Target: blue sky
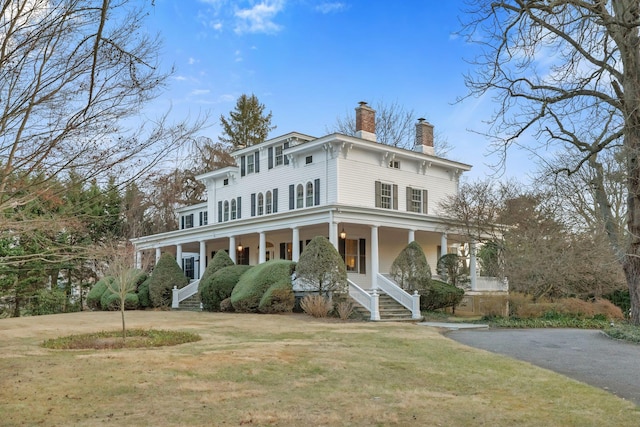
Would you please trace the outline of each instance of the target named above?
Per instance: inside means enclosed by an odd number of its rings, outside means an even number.
[[[153,107],[159,111],[171,105],[173,117],[177,120],[206,111],[211,112],[210,126],[201,133],[216,140],[220,132],[219,116],[231,112],[239,95],[253,93],[273,114],[272,124],[278,126],[269,137],[295,131],[315,136],[324,136],[337,118],[353,111],[359,101],[397,103],[429,120],[453,148],[448,157],[474,166],[469,178],[482,178],[494,172],[487,165],[497,162],[499,157],[489,155],[489,141],[469,130],[482,130],[493,109],[488,99],[471,99],[455,105],[455,99],[467,93],[462,75],[472,67],[464,60],[473,58],[477,48],[456,35],[464,4],[463,0],[399,0],[395,1],[359,0],[156,0],[147,21],[150,30],[159,32],[164,41],[162,67],[176,67],[168,88]],[[526,179],[526,174],[535,167],[524,152],[510,151],[505,176]]]

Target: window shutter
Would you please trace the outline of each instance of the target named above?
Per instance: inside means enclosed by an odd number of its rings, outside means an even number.
[[[241,177],[246,175],[246,160],[245,156],[241,156]]]
[[[406,211],[412,211],[412,188],[410,187],[406,187]]]
[[[241,197],[238,197],[237,200],[237,219],[241,219]]]
[[[284,150],[288,148],[289,148],[289,142],[285,142],[283,145],[283,154],[284,164],[287,165],[289,164],[289,160],[287,155],[285,153],[284,155]]]
[[[320,205],[320,179],[315,179],[314,184],[314,204],[315,206]]]
[[[181,216],[181,229],[184,229],[185,227],[185,221],[184,216]]]
[[[366,274],[366,239],[359,239],[359,255],[360,259],[359,266],[359,273],[362,274]]]
[[[274,188],[272,192],[272,211],[273,213],[277,213],[278,211],[278,189],[276,188]]]
[[[375,181],[375,207],[381,207],[381,182],[379,181]]]
[[[290,185],[289,186],[289,210],[293,210],[295,207],[295,186],[296,185],[292,184]]]
[[[268,169],[272,169],[273,167],[273,147],[269,147],[268,150]]]
[[[218,204],[218,222],[222,222],[222,201],[219,201]]]
[[[427,190],[423,190],[422,193],[422,212],[423,214],[427,214],[428,212],[428,192]]]
[[[253,193],[251,195],[251,215],[252,217],[255,216],[256,210],[256,195],[257,194]]]
[[[203,213],[201,212],[199,212],[199,225],[202,226],[203,224]]]
[[[396,210],[398,209],[398,186],[395,184],[393,184],[393,209]]]
[[[259,160],[260,158],[259,151],[256,151],[254,155],[255,155],[255,173],[258,173],[260,170],[260,165]]]

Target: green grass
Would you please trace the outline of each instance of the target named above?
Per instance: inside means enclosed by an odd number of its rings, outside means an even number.
[[[126,339],[122,340],[122,331],[102,331],[94,333],[76,335],[72,335],[49,339],[43,342],[42,346],[46,348],[62,350],[76,349],[105,349],[128,348],[137,348],[171,346],[198,341],[201,339],[199,335],[187,332],[149,329],[150,330],[136,329],[128,329],[126,332]]]
[[[604,329],[610,326],[609,320],[597,318],[579,318],[567,316],[561,316],[550,318],[511,318],[495,317],[487,319],[482,319],[477,322],[487,324],[491,327],[500,328],[568,328],[591,329]]]
[[[613,326],[609,326],[603,330],[607,335],[613,338],[630,342],[635,343],[640,343],[640,327],[628,324],[622,323],[617,323]]]

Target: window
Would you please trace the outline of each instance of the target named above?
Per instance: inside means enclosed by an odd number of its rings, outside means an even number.
[[[184,215],[184,228],[193,228],[194,226],[194,214]]]
[[[254,173],[254,154],[247,156],[247,174],[252,173]]]
[[[265,205],[266,214],[271,214],[272,212],[272,195],[271,191],[267,191],[266,193],[265,200],[266,198]]]
[[[304,204],[304,188],[302,184],[297,185],[296,196],[296,208],[300,208],[304,207],[303,202]]]
[[[237,203],[235,199],[232,199],[231,204],[231,220],[235,220],[237,217]]]
[[[195,261],[194,257],[190,257],[188,258],[183,258],[182,263],[183,261],[183,267],[184,275],[190,279],[194,279],[195,275]]]
[[[208,223],[208,212],[206,211],[202,212],[201,211],[199,215],[200,219],[200,224],[201,226],[209,224]]]
[[[384,183],[380,181],[375,181],[375,206],[379,208],[390,209],[398,210],[398,186],[394,184]]]
[[[224,203],[224,220],[225,222],[229,220],[229,203],[230,202],[226,201]]]
[[[262,193],[259,193],[257,197],[257,215],[259,215],[259,216],[264,214],[264,197]]]
[[[418,189],[410,187],[406,187],[407,195],[406,203],[407,207],[407,211],[411,212],[422,213],[427,214],[427,201],[428,195],[427,190]]]
[[[348,272],[353,272],[362,274],[366,274],[366,239],[339,239],[339,252],[343,259]]]
[[[313,157],[311,156],[307,156],[305,159],[305,164],[311,164],[313,161]]]
[[[395,160],[391,160],[393,161],[390,161],[389,166],[391,168],[400,169],[400,162]]]
[[[306,185],[306,206],[308,207],[313,206],[314,197],[313,188],[313,183],[309,181]]]
[[[229,184],[229,179],[227,178],[226,177],[223,181],[223,185],[226,186]]]
[[[284,162],[283,150],[283,146],[276,146],[275,149],[275,165],[278,166],[283,164]]]

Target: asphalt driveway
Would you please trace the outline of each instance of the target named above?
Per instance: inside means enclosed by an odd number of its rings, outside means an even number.
[[[618,396],[633,402],[640,407],[640,345],[610,339],[600,331],[594,330],[566,329],[500,329],[464,330],[447,331],[446,336],[463,344],[501,354],[533,364],[562,374],[577,380],[606,390]]]

